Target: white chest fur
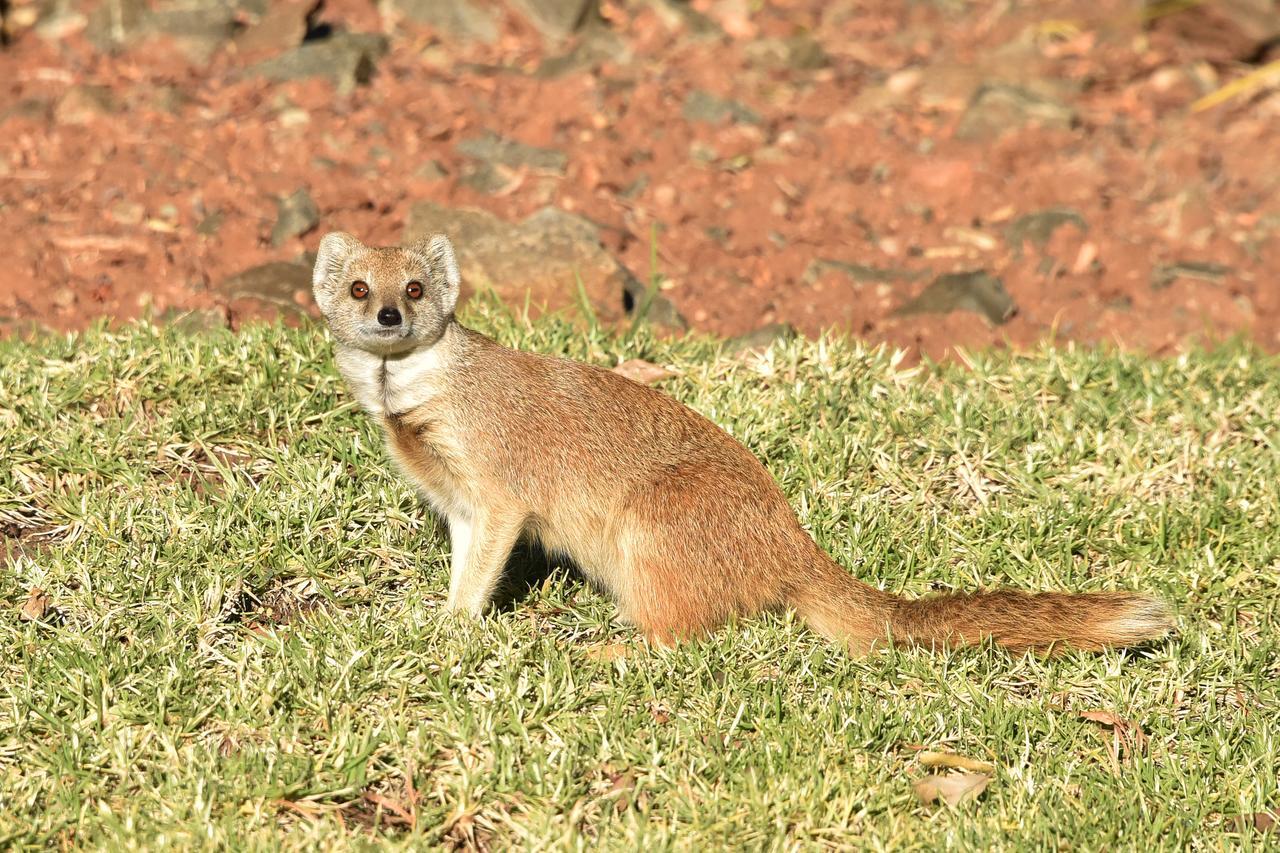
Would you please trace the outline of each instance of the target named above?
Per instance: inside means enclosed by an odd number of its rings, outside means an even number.
[[[367,411],[376,416],[404,414],[428,402],[442,390],[445,379],[445,367],[439,347],[430,347],[401,355],[383,356],[356,349],[341,348],[337,354],[337,365],[354,397]]]

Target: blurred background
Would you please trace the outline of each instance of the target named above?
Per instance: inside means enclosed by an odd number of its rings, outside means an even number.
[[[283,315],[292,323],[310,313],[309,255],[324,230],[342,229],[381,245],[437,230],[455,237],[469,288],[491,287],[515,306],[574,307],[583,292],[606,322],[643,306],[658,325],[757,339],[834,329],[939,357],[952,347],[1025,346],[1045,337],[1165,351],[1242,332],[1268,349],[1280,349],[1280,8],[1274,0],[966,2],[959,0],[302,0],[4,0],[0,74],[0,335],[83,327],[97,318],[154,317],[200,329]]]

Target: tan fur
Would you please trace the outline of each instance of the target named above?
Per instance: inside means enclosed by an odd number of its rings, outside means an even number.
[[[448,607],[477,615],[484,611],[512,547],[523,534],[535,538],[553,553],[564,554],[615,598],[622,614],[654,641],[669,642],[711,631],[731,617],[794,607],[813,629],[859,652],[889,640],[934,645],[972,644],[989,639],[1007,647],[1049,649],[1062,642],[1088,649],[1136,643],[1165,633],[1171,622],[1160,602],[1133,594],[1027,594],[1010,590],[904,600],[859,582],[822,552],[799,524],[775,480],[746,449],[711,422],[659,392],[590,365],[507,349],[453,320],[459,282],[452,248],[442,236],[404,250],[367,248],[348,235],[330,235],[322,241],[314,280],[317,299],[335,337],[339,367],[358,400],[383,426],[393,458],[450,526],[453,554]],[[389,334],[371,319],[385,306],[396,306],[406,317],[403,327]],[[404,296],[407,280],[424,281],[427,293],[416,302]],[[358,302],[348,292],[354,278],[368,283],[371,296]]]

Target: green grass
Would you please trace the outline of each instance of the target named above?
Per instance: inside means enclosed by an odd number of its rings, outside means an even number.
[[[473,323],[512,345],[613,365],[624,357],[647,357],[681,372],[663,388],[722,424],[764,459],[819,542],[864,580],[904,593],[1008,584],[1030,589],[1144,589],[1168,598],[1180,615],[1177,635],[1141,650],[1040,659],[983,648],[941,654],[896,649],[853,660],[784,616],[748,621],[672,651],[649,650],[599,594],[559,573],[510,610],[477,624],[444,616],[448,542],[408,487],[392,471],[376,428],[346,397],[322,331],[269,328],[194,337],[144,326],[0,347],[0,644],[0,846],[290,848],[441,844],[617,849],[802,847],[1107,849],[1265,847],[1275,836],[1237,832],[1226,817],[1280,806],[1275,769],[1280,765],[1280,360],[1235,347],[1168,360],[1087,350],[973,357],[970,364],[907,369],[886,354],[840,340],[782,344],[761,360],[719,353],[715,342],[584,333],[556,320],[531,325],[480,307]],[[912,794],[920,746],[986,759],[998,766],[985,795],[955,808],[921,805]],[[1110,732],[1079,714],[1108,710],[1141,727],[1147,744],[1112,757]],[[33,586],[50,596],[40,622],[19,617]]]

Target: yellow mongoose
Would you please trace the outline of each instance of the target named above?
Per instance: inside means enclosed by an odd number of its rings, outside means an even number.
[[[403,248],[369,248],[348,234],[330,233],[320,243],[313,281],[315,297],[335,340],[337,364],[357,401],[382,424],[392,456],[449,527],[453,547],[448,608],[482,614],[513,546],[521,536],[535,537],[551,553],[563,554],[616,599],[621,613],[655,642],[667,643],[713,629],[731,616],[792,607],[819,633],[861,652],[882,641],[959,646],[991,639],[1005,647],[1047,649],[1062,643],[1085,649],[1131,644],[1162,635],[1171,625],[1163,603],[1130,593],[1032,594],[1008,590],[902,599],[858,581],[820,549],[800,525],[778,485],[753,455],[716,425],[660,392],[588,364],[508,349],[460,324],[453,318],[461,281],[451,244],[442,234]]]

